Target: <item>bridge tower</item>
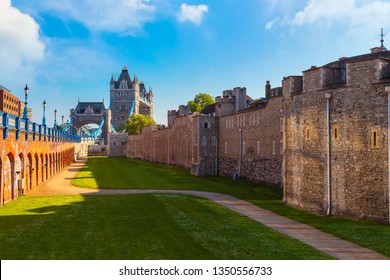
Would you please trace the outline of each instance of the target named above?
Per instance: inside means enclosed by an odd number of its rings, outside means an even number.
[[[141,114],[153,116],[153,110],[154,102],[152,89],[146,90],[145,84],[141,81],[140,83],[136,74],[132,80],[129,74],[128,69],[125,65],[118,79],[117,79],[112,75],[110,83],[110,108],[112,116],[112,124],[117,131],[119,126],[119,125],[125,121],[126,121],[130,114]]]

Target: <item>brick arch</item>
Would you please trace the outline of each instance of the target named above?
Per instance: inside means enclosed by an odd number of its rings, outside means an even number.
[[[33,171],[35,171],[35,186],[38,186],[39,182],[39,157],[37,153],[36,152],[34,156],[35,160],[34,169]]]
[[[49,153],[49,174],[50,178],[54,173],[53,172],[53,163],[54,165],[52,153]]]
[[[42,181],[46,181],[49,177],[49,167],[48,154],[45,154],[44,157],[44,165],[43,163],[44,169],[44,177],[43,175],[44,180]]]
[[[61,171],[60,170],[60,153],[58,152],[57,151],[56,156],[57,168],[57,172]]]
[[[8,172],[5,172],[5,179],[6,179],[5,183],[6,187],[4,197],[5,201],[11,200],[15,198],[16,197],[15,190],[16,186],[15,181],[15,158],[14,153],[10,152],[7,154],[8,164]]]
[[[18,157],[19,161],[19,165],[16,166],[16,171],[17,181],[16,179],[18,191],[18,195],[24,194],[26,185],[26,180],[25,182],[26,177],[25,164],[25,157],[23,153],[24,152],[20,152]]]
[[[33,161],[31,153],[28,153],[27,157],[26,174],[26,189],[27,191],[32,189],[33,175],[32,168],[33,170]]]
[[[44,154],[41,153],[40,156],[40,165],[39,163],[40,175],[41,175],[40,178],[40,182],[44,182],[45,181],[44,178]]]

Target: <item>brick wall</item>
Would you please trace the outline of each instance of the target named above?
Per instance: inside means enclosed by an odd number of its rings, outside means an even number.
[[[30,141],[16,140],[14,131],[10,131],[8,138],[5,140],[0,139],[0,146],[2,147],[0,161],[0,206],[27,192],[52,176],[74,161],[75,153],[74,155],[75,143],[39,141],[38,138],[34,141]]]

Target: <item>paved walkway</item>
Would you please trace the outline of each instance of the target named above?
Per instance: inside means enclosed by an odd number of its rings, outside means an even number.
[[[72,179],[80,168],[84,165],[85,159],[77,162],[67,167],[61,172],[27,193],[30,196],[79,194],[86,195],[105,195],[128,194],[163,193],[190,195],[205,198],[213,201],[223,206],[253,219],[273,229],[305,243],[321,251],[338,259],[349,260],[388,260],[390,259],[372,250],[338,238],[330,234],[325,233],[305,224],[300,223],[285,217],[281,216],[242,200],[227,195],[216,193],[198,191],[174,190],[150,190],[114,189],[89,189],[76,187],[71,184]]]

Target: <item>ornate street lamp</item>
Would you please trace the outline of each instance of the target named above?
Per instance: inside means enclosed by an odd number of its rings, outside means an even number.
[[[25,93],[25,103],[23,115],[23,119],[27,119],[29,118],[28,115],[27,100],[29,89],[27,85],[27,83],[24,89]]]
[[[42,125],[45,126],[46,126],[46,102],[44,99],[43,104],[43,114]]]
[[[57,114],[57,111],[55,108],[54,114],[54,118],[55,116],[54,121],[54,127],[56,130],[57,126],[56,118]]]
[[[64,115],[62,115],[62,131],[64,131]]]

